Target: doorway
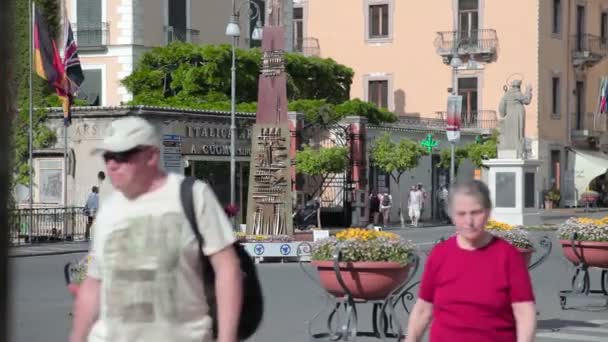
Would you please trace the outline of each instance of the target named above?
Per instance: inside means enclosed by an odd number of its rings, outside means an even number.
[[[459,38],[463,45],[476,45],[478,40],[479,18],[479,7],[478,0],[460,0],[458,6],[458,22]]]
[[[477,122],[478,110],[478,81],[477,77],[464,77],[458,79],[458,95],[462,96],[461,122],[465,128]]]
[[[205,182],[209,185],[214,192],[221,206],[224,207],[230,203],[230,163],[227,161],[190,160],[188,169],[186,168],[185,173]],[[236,166],[236,196],[235,200],[240,209],[237,219],[237,223],[246,223],[249,176],[249,162],[241,162],[237,161]]]

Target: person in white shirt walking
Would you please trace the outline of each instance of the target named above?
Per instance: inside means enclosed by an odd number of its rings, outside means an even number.
[[[198,180],[193,186],[193,196],[195,219],[204,241],[202,252],[207,256],[215,274],[215,300],[217,311],[217,320],[212,319],[206,293],[207,286],[203,279],[209,272],[203,273],[197,238],[180,199],[180,190],[184,177],[174,173],[167,174],[160,166],[160,139],[153,125],[140,117],[129,117],[113,121],[97,152],[102,154],[107,171],[115,190],[103,203],[93,224],[93,239],[87,277],[81,284],[74,306],[74,316],[69,342],[237,342],[239,321],[243,299],[243,274],[234,244],[235,240],[231,224],[210,187]],[[213,323],[217,323],[217,340],[214,336]]]
[[[419,186],[412,186],[409,194],[408,205],[408,210],[411,221],[413,227],[418,227],[418,222],[420,218],[422,208],[424,199],[423,198],[423,193]]]

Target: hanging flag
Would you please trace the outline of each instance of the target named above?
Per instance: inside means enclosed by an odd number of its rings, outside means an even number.
[[[71,121],[71,106],[73,103],[74,95],[79,89],[84,80],[84,76],[78,54],[78,47],[74,38],[73,32],[66,11],[64,14],[64,32],[65,42],[63,63],[68,84],[67,99],[68,99],[67,104],[64,102],[64,124],[69,125]]]
[[[608,113],[608,77],[604,77],[603,80],[603,87],[601,95],[601,106],[600,113]]]
[[[57,47],[50,34],[48,25],[38,8],[35,8],[34,31],[34,61],[36,73],[42,78],[48,81],[49,85],[54,87],[63,104],[64,114],[64,123],[70,123],[65,121],[66,117],[69,119],[69,85],[66,76],[64,66],[59,53]]]

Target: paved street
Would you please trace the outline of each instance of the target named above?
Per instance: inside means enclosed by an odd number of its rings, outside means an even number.
[[[13,292],[12,310],[13,328],[11,342],[66,341],[70,317],[66,314],[70,309],[71,300],[65,288],[61,268],[66,261],[78,259],[83,254],[66,254],[16,258],[11,258]],[[561,251],[557,246],[547,261],[532,273],[540,313],[537,340],[542,342],[561,341],[608,341],[608,310],[603,299],[580,299],[567,302],[574,309],[560,310],[557,291],[568,288],[572,269],[561,256]],[[326,299],[318,287],[307,278],[297,264],[275,264],[260,264],[260,273],[266,295],[266,313],[264,324],[258,333],[251,341],[259,342],[308,341],[307,322],[326,303]],[[440,236],[449,236],[454,228],[448,227],[437,227],[404,231],[400,233],[419,245],[421,249],[428,249]],[[362,330],[371,329],[368,310],[363,306],[359,311]],[[599,287],[599,276],[596,272],[592,276],[592,286]],[[324,327],[324,317],[315,322],[318,330]],[[538,232],[535,236],[546,234],[552,236],[554,232]],[[359,341],[372,341],[372,339],[362,339]],[[307,265],[308,271],[315,271]]]

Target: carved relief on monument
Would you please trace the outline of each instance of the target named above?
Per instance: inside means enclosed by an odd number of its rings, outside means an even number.
[[[251,192],[250,196],[248,228],[252,234],[276,235],[292,233],[291,204],[291,183],[289,151],[290,143],[289,128],[285,125],[267,126],[255,125],[252,149],[252,164],[250,179]]]

